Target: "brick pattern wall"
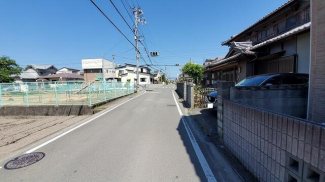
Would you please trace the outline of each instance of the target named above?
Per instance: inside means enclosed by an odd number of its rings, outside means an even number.
[[[312,121],[321,122],[325,122],[325,96],[324,98],[325,92],[325,33],[325,0],[311,0],[312,25],[311,30],[311,53],[310,76],[310,91],[309,108],[309,112],[308,119]]]
[[[253,175],[261,181],[290,181],[294,179],[298,181],[325,181],[325,128],[320,125],[308,123],[304,120],[289,117],[268,112],[229,101],[224,101],[224,129],[223,137],[226,146]]]
[[[224,107],[223,109],[224,104],[223,104],[225,100],[229,100],[230,96],[230,88],[235,85],[235,82],[225,81],[217,81],[216,86],[217,84],[217,106],[218,104],[217,111],[217,116],[218,134],[221,139],[223,135],[223,119],[224,111],[223,113]]]

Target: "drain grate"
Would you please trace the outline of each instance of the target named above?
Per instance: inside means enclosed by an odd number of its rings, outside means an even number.
[[[177,105],[168,104],[167,106],[173,107]]]
[[[22,168],[33,164],[39,161],[45,157],[45,153],[41,152],[35,152],[33,153],[25,154],[17,157],[11,160],[5,164],[4,168],[8,170],[10,170]]]

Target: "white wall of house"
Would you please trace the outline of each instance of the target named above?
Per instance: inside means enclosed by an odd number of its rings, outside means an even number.
[[[115,66],[114,62],[110,61],[104,60],[103,63],[104,64],[103,69],[104,78],[113,78],[114,80],[116,73],[115,74],[116,69],[115,71]]]
[[[102,71],[103,72],[99,74],[101,74],[103,78],[108,79],[114,79],[116,76],[115,66],[114,62],[106,60],[107,59],[82,59],[82,68],[83,70],[92,69],[101,69]]]
[[[65,73],[76,74],[80,74],[80,72],[81,71],[72,69],[66,68],[62,68],[60,69],[56,72],[57,74],[60,73]]]
[[[40,73],[36,70],[32,68],[29,68],[23,72],[28,73],[26,74],[30,75],[36,78],[39,76],[43,76],[40,74],[42,73]],[[44,73],[41,74],[45,74],[46,73]]]
[[[137,77],[136,72],[135,73],[136,68],[132,66],[128,66],[128,64],[126,67],[118,68],[116,70],[116,77],[121,79],[121,82],[126,82],[129,80],[132,82],[136,82]],[[150,74],[148,69],[146,68],[142,68],[143,73],[142,71],[141,73],[141,68],[139,68],[139,84],[149,84],[153,83],[150,81],[153,79],[153,75]]]

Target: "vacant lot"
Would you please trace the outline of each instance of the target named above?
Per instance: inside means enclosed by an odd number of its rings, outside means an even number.
[[[90,116],[86,116],[18,116],[0,117],[0,159],[5,155],[25,146],[41,139],[54,133],[86,118]]]

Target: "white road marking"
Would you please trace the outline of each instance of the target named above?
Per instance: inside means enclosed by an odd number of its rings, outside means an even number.
[[[183,114],[180,108],[176,99],[173,90],[172,92],[173,96],[179,113],[181,117],[182,122],[185,127],[186,130],[191,142],[195,152],[197,156],[201,166],[208,181],[209,182],[217,182],[217,181],[214,176],[214,175],[211,170],[208,163],[207,162],[193,134],[183,116]]]
[[[35,151],[36,150],[37,150],[46,145],[56,140],[73,131],[89,123],[109,112],[126,103],[146,93],[146,91],[143,91],[145,92],[141,94],[126,101],[120,104],[119,104],[97,116],[77,126],[76,127],[69,130],[49,140],[38,146],[31,149],[24,153],[26,153],[27,154]]]
[[[2,169],[1,165],[0,168],[1,169]]]

